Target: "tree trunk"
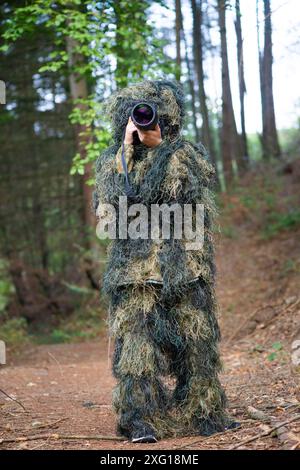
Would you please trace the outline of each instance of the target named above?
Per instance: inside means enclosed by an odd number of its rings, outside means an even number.
[[[202,0],[200,0],[198,5],[196,0],[191,0],[193,20],[193,52],[198,88],[199,101],[200,105],[200,110],[203,122],[202,127],[202,138],[204,146],[206,147],[217,172],[216,156],[216,152],[212,134],[207,103],[207,99],[205,91],[204,80],[203,57],[202,19],[203,18],[202,11]],[[218,179],[218,172],[217,177]]]
[[[175,11],[176,17],[175,22],[176,44],[176,70],[175,74],[176,80],[180,81],[181,75],[181,0],[175,0]]]
[[[239,89],[240,104],[241,126],[242,130],[241,139],[241,143],[242,157],[240,166],[242,171],[244,171],[248,168],[249,164],[249,158],[247,140],[246,130],[245,123],[245,107],[244,100],[246,89],[244,74],[244,65],[243,46],[242,33],[241,18],[240,1],[236,0],[236,17],[235,26],[237,41],[237,57],[238,67]]]
[[[263,156],[265,159],[269,159],[273,157],[280,158],[281,154],[277,133],[275,116],[273,92],[273,85],[272,66],[273,62],[272,45],[272,32],[271,17],[270,0],[264,0],[264,48],[263,53],[260,58],[260,74],[261,84],[262,106],[262,110],[263,132],[262,136],[263,150]]]
[[[81,99],[86,99],[88,96],[88,89],[86,79],[75,72],[73,67],[83,62],[83,57],[76,52],[76,42],[73,38],[67,37],[66,41],[67,43],[67,48],[69,59],[69,66],[70,70],[69,77],[71,96],[75,106],[81,110],[85,110],[85,105],[81,103],[76,104],[76,100]],[[88,232],[95,233],[96,219],[92,210],[92,197],[93,191],[92,187],[86,183],[93,177],[93,168],[91,163],[85,164],[85,171],[83,177],[83,190],[84,208],[83,219]],[[90,132],[86,125],[77,125],[76,134],[77,146],[77,150],[83,160],[86,156],[86,146],[90,139]],[[92,241],[94,237],[87,237],[89,240],[89,247],[93,245]]]
[[[260,35],[259,14],[259,1],[261,0],[256,0],[256,18],[257,40],[258,55],[259,63],[259,69],[260,85],[260,89],[262,116],[262,123],[264,120],[265,99],[264,92],[264,87],[262,86],[263,80],[262,56],[262,54],[260,44]],[[258,134],[263,158],[267,158],[266,157],[264,153],[264,147],[263,138],[262,134]]]
[[[124,38],[120,31],[122,28],[124,21],[122,23],[122,6],[121,2],[112,2],[112,4],[115,16],[116,28],[116,34],[115,39],[116,43],[115,50],[116,54],[116,58],[115,81],[118,87],[126,87],[128,83],[129,64],[127,60],[125,60],[126,56],[126,48],[123,47]]]
[[[237,132],[236,124],[234,115],[232,99],[230,83],[227,47],[226,22],[226,0],[218,0],[218,8],[219,24],[221,40],[222,75],[222,118],[221,141],[221,149],[223,164],[224,177],[227,188],[232,181],[234,176],[233,165],[234,160],[238,166],[240,144]]]
[[[198,142],[200,141],[200,136],[199,129],[197,123],[197,116],[195,98],[195,94],[194,83],[192,77],[192,69],[189,58],[188,51],[188,46],[184,30],[182,15],[181,9],[180,11],[180,24],[181,28],[182,38],[184,42],[185,50],[185,60],[187,68],[188,76],[188,81],[191,97],[192,118],[194,130],[195,137],[195,141]]]

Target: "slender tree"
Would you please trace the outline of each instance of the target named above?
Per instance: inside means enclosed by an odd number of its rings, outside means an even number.
[[[175,74],[176,80],[180,81],[181,75],[181,27],[182,23],[181,16],[182,15],[181,10],[181,0],[175,0],[175,23],[176,45],[176,69]]]
[[[257,40],[258,56],[259,62],[259,66],[260,88],[260,93],[261,103],[262,115],[263,113],[264,108],[265,110],[265,104],[264,87],[262,87],[263,79],[262,57],[261,47],[260,40],[260,31],[259,10],[259,4],[260,0],[256,0],[256,22]],[[259,134],[260,143],[261,145],[263,159],[264,157],[265,159],[264,150],[263,138],[262,134]],[[263,114],[262,116],[262,121],[263,119]]]
[[[218,13],[221,42],[222,75],[222,117],[221,140],[221,149],[225,182],[228,187],[232,181],[234,176],[233,163],[234,161],[237,165],[240,158],[240,148],[239,137],[237,131],[233,107],[230,82],[228,58],[227,47],[226,20],[226,0],[218,0]]]
[[[68,55],[69,72],[68,74],[70,87],[71,97],[74,104],[75,112],[77,107],[80,113],[87,111],[87,107],[85,101],[88,97],[88,86],[86,77],[77,73],[76,69],[84,64],[85,61],[83,56],[77,52],[78,48],[78,42],[72,37],[66,37],[66,43]],[[96,220],[91,208],[91,204],[93,191],[92,186],[88,184],[93,175],[93,170],[92,163],[89,162],[85,164],[82,182],[84,207],[83,218],[85,225],[89,230],[93,230],[96,225]],[[91,139],[91,132],[88,126],[84,123],[80,124],[77,124],[76,134],[77,148],[77,152],[83,162],[86,158],[86,149],[88,144]],[[95,244],[95,236],[86,239],[91,247]]]
[[[259,51],[259,63],[260,71],[261,93],[262,113],[263,131],[262,135],[263,157],[266,159],[273,158],[279,158],[281,154],[276,125],[273,92],[273,78],[272,67],[273,63],[272,40],[272,30],[271,13],[270,0],[264,0],[264,45],[263,52]]]
[[[235,26],[237,42],[237,55],[238,69],[239,87],[240,107],[241,127],[242,131],[241,138],[241,148],[242,152],[241,169],[243,171],[248,167],[249,163],[249,158],[247,140],[245,121],[245,105],[244,100],[246,91],[246,87],[244,75],[244,65],[243,44],[242,33],[241,16],[240,1],[236,0],[235,6],[236,14]]]
[[[204,49],[203,45],[202,22],[203,22],[202,1],[191,0],[192,13],[193,19],[193,53],[195,68],[199,101],[200,105],[200,111],[202,118],[202,137],[203,143],[209,152],[211,159],[217,170],[216,159],[216,154],[214,142],[212,134],[206,95],[205,88],[205,80],[203,64],[204,58],[203,49]]]
[[[196,142],[200,142],[200,135],[199,128],[197,124],[196,98],[193,77],[193,72],[192,67],[189,56],[188,46],[184,29],[182,13],[180,10],[180,12],[181,35],[184,43],[185,56],[184,56],[187,69],[188,78],[188,82],[191,98],[192,121],[194,129],[194,133]]]

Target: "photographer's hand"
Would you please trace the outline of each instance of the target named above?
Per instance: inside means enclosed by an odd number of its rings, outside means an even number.
[[[126,145],[133,144],[133,133],[138,130],[135,125],[131,119],[131,117],[129,117],[128,122],[126,128],[125,136],[124,140],[124,144]]]
[[[143,131],[137,128],[130,117],[129,117],[125,133],[124,144],[127,145],[133,144],[133,133],[137,130],[140,141],[149,148],[153,148],[159,145],[162,141],[161,131],[159,125],[157,124],[154,130]]]
[[[136,128],[139,138],[142,143],[148,147],[153,148],[154,148],[159,145],[162,141],[161,130],[158,124],[157,124],[154,130],[152,130],[142,131]]]

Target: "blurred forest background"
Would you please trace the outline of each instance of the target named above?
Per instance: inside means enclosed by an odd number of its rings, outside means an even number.
[[[299,91],[293,66],[299,59],[299,21],[293,15],[299,5],[292,0],[118,0],[56,0],[11,1],[0,4],[0,27],[1,41],[0,62],[1,78],[6,84],[6,104],[0,104],[0,177],[1,181],[0,282],[0,336],[10,348],[28,342],[64,342],[95,338],[103,329],[105,314],[105,299],[100,299],[101,274],[105,264],[105,244],[95,237],[96,220],[90,206],[93,187],[93,162],[110,141],[109,124],[102,112],[102,102],[116,89],[143,79],[178,79],[184,86],[188,111],[184,131],[186,138],[204,143],[217,170],[217,198],[221,215],[221,237],[230,244],[230,250],[237,246],[239,238],[254,231],[260,242],[267,243],[284,233],[296,240],[300,223],[299,194],[295,181],[299,182],[300,126]],[[284,273],[299,277],[300,266],[298,258],[291,254],[283,259]],[[281,288],[280,279],[275,280],[275,290]],[[232,298],[226,308],[234,310]],[[268,270],[278,271],[277,263]],[[248,232],[240,233],[240,227],[246,227]],[[280,250],[276,244],[274,259]]]

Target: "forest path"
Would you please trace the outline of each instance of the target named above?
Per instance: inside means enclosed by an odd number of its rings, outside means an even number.
[[[229,411],[242,425],[239,430],[231,431],[208,438],[198,436],[163,440],[155,444],[133,444],[127,441],[50,438],[20,442],[2,442],[0,448],[21,449],[163,449],[228,449],[253,436],[258,436],[280,423],[296,417],[299,412],[299,389],[290,364],[290,345],[299,327],[299,274],[291,273],[284,275],[282,270],[291,252],[299,251],[299,233],[286,233],[272,242],[264,243],[253,237],[247,237],[246,232],[233,239],[223,239],[217,250],[218,278],[218,294],[221,310],[220,321],[223,335],[222,352],[225,369],[221,378],[229,399]],[[0,370],[0,387],[23,404],[25,411],[19,405],[0,394],[0,410],[1,416],[0,439],[56,434],[61,436],[72,435],[115,435],[115,418],[111,405],[111,391],[115,382],[111,375],[108,357],[108,338],[104,336],[96,341],[74,344],[30,346]],[[254,449],[275,449],[299,446],[300,419],[288,425],[293,434],[283,438],[266,436],[240,447]],[[249,405],[271,416],[271,423],[267,424],[249,414]]]

